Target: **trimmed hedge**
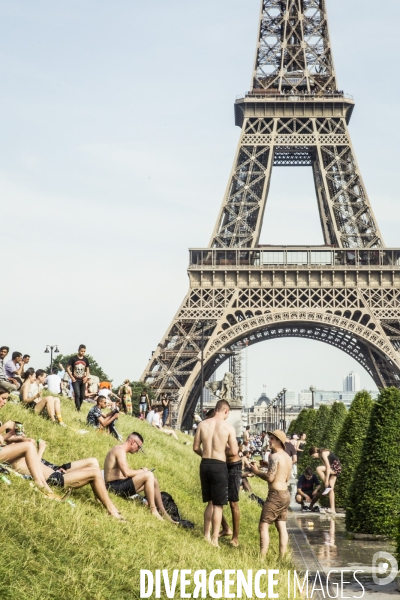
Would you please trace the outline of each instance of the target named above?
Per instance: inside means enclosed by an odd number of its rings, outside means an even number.
[[[306,445],[304,449],[303,456],[299,462],[298,473],[303,473],[305,468],[312,465],[314,461],[309,455],[308,452],[310,447],[314,446],[318,447],[323,446],[325,447],[324,441],[324,436],[328,422],[331,408],[326,405],[321,405],[318,410],[314,410],[315,417],[311,417],[311,421],[309,424],[309,431],[306,431],[307,435]]]
[[[338,477],[335,488],[336,505],[346,509],[348,503],[350,490],[356,469],[359,467],[363,454],[363,448],[370,423],[371,414],[374,403],[370,395],[367,391],[362,391],[357,393],[350,407],[338,438],[334,452],[340,458],[342,465],[342,474]]]
[[[349,496],[349,503],[346,514],[346,526],[348,531],[397,537],[398,523],[400,515],[400,390],[394,387],[382,389],[372,409],[370,425],[362,452],[362,459],[355,473]]]
[[[341,402],[334,402],[331,408],[328,421],[321,444],[325,447],[333,451],[336,445],[343,426],[345,420],[347,415],[347,411],[345,405]]]

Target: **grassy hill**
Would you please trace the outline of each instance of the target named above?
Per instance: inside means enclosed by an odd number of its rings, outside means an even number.
[[[258,522],[261,508],[242,494],[240,505],[242,515],[240,547],[234,550],[224,539],[219,550],[211,547],[202,540],[203,506],[200,493],[199,470],[200,458],[191,451],[192,438],[179,432],[179,443],[137,419],[122,415],[116,427],[124,437],[134,429],[144,436],[146,455],[136,454],[128,458],[131,468],[154,467],[161,489],[174,497],[183,517],[195,523],[195,530],[183,530],[167,522],[158,522],[142,505],[113,496],[113,500],[129,523],[124,524],[114,521],[94,498],[90,486],[74,491],[71,497],[76,507],[46,499],[29,485],[28,481],[11,476],[12,486],[0,481],[1,521],[0,599],[25,600],[122,600],[126,598],[139,598],[139,569],[188,569],[192,570],[235,569],[280,569],[278,589],[282,598],[287,597],[286,570],[292,566],[289,559],[279,561],[276,529],[271,527],[272,541],[268,559],[262,563],[258,557]],[[80,416],[75,412],[72,401],[63,400],[63,414],[68,430],[35,415],[18,405],[7,404],[0,413],[1,421],[10,419],[24,422],[26,436],[45,439],[48,445],[44,457],[57,464],[92,456],[97,457],[102,468],[106,453],[116,442],[111,436],[92,430],[84,435],[77,432],[85,427],[86,414],[91,406],[84,402]],[[258,489],[265,495],[266,484],[260,483]],[[225,512],[230,522],[230,512],[227,507]]]

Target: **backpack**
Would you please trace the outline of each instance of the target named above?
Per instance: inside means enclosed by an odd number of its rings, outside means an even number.
[[[161,492],[161,494],[163,505],[166,511],[176,523],[177,521],[181,527],[188,529],[193,529],[194,525],[192,522],[182,519],[180,515],[179,510],[174,500],[171,495],[165,492]]]

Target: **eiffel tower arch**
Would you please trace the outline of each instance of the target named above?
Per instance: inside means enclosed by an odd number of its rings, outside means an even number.
[[[207,248],[191,249],[188,272],[190,284],[188,293],[141,377],[159,394],[166,393],[175,397],[175,423],[178,427],[190,420],[201,391],[201,358],[203,350],[205,380],[228,358],[240,340],[249,345],[279,337],[303,337],[327,343],[347,352],[364,367],[378,386],[400,385],[400,250],[386,248],[373,213],[356,159],[348,128],[354,107],[353,99],[339,90],[331,49],[325,0],[262,0],[257,47],[250,92],[235,102],[235,120],[241,134],[231,174],[211,240]],[[323,246],[259,246],[259,240],[269,189],[272,169],[281,166],[311,166],[324,240]]]

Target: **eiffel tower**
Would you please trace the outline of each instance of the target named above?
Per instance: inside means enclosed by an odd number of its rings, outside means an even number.
[[[250,345],[278,337],[297,337],[318,340],[343,350],[363,366],[378,386],[400,386],[400,250],[386,248],[373,213],[355,156],[348,129],[355,104],[351,97],[339,91],[331,49],[325,0],[262,0],[259,31],[251,91],[235,102],[235,121],[242,131],[230,178],[210,243],[206,249],[190,249],[189,276],[190,288],[181,306],[153,355],[142,377],[158,394],[166,393],[175,399],[173,424],[179,427],[189,424],[201,391],[201,364],[203,359],[205,381],[229,357],[240,342]],[[324,242],[323,246],[260,246],[259,241],[273,166],[308,166],[312,168]]]

